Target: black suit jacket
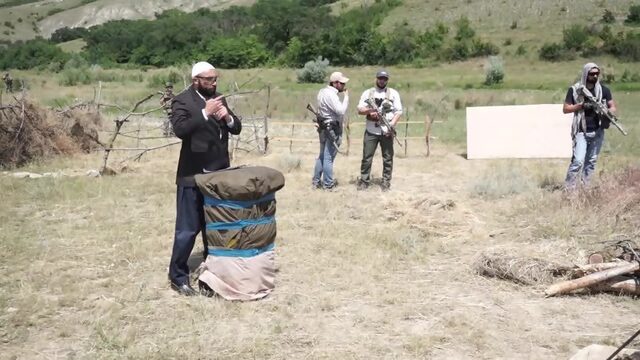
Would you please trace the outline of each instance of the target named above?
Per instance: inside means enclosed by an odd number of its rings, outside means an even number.
[[[205,101],[198,94],[192,86],[173,98],[171,122],[175,135],[182,140],[176,179],[176,184],[184,186],[195,186],[194,175],[208,171],[213,171],[230,167],[228,148],[229,133],[237,135],[241,132],[241,120],[230,109],[229,112],[234,120],[232,127],[228,127],[225,121],[221,122],[211,116],[207,121],[202,111],[205,107]],[[223,98],[223,104],[227,106],[226,100]],[[217,92],[214,97],[220,96]]]

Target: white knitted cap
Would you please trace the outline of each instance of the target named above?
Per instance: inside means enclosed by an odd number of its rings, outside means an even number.
[[[194,78],[204,72],[211,70],[215,70],[215,67],[209,63],[202,61],[204,62],[199,62],[197,63],[193,66],[191,74],[192,78]]]

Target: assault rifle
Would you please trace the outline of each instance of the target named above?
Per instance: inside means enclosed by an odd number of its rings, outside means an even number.
[[[317,124],[319,132],[324,131],[325,134],[339,152],[339,147],[337,143],[338,138],[333,127],[335,122],[330,119],[326,119],[321,116],[315,109],[312,105],[308,103],[306,109],[310,111],[315,117],[312,121]]]
[[[608,109],[607,105],[602,103],[598,101],[595,97],[587,88],[583,86],[578,89],[578,94],[582,94],[587,102],[596,104],[595,112],[602,118],[605,118],[605,122],[607,120],[617,128],[624,136],[629,135],[621,126],[618,122],[617,117]],[[605,126],[606,129],[609,126]]]
[[[402,147],[401,141],[397,138],[397,134],[395,128],[391,126],[385,115],[391,111],[390,104],[388,103],[383,103],[381,107],[377,107],[369,98],[364,101],[368,107],[376,112],[378,116],[378,121],[383,135],[388,136],[392,136],[396,140],[398,144]]]

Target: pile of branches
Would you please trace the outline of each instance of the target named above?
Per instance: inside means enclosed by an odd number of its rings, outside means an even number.
[[[23,165],[31,161],[62,154],[72,154],[80,152],[88,152],[99,146],[98,133],[100,118],[98,114],[90,109],[78,107],[59,111],[40,107],[23,97],[19,99],[15,97],[10,104],[0,105],[0,168],[12,168]]]
[[[589,256],[589,263],[585,265],[561,265],[541,259],[515,257],[504,254],[482,254],[476,261],[474,268],[477,273],[484,276],[498,278],[525,285],[552,284],[545,291],[545,296],[552,296],[569,293],[578,290],[589,292],[607,292],[632,295],[640,295],[640,250],[636,244],[629,240],[623,240],[608,244],[605,248]]]
[[[492,277],[511,281],[518,284],[527,285],[544,284],[553,282],[557,278],[561,278],[568,277],[573,267],[551,262],[543,259],[523,257],[516,257],[501,253],[484,253],[479,256],[476,261],[474,267],[475,271],[479,274],[488,277]]]

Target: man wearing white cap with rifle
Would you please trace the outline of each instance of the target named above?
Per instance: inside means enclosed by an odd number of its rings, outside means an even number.
[[[228,149],[229,134],[239,135],[241,128],[241,120],[228,108],[225,98],[217,92],[218,71],[208,62],[197,62],[192,69],[192,85],[174,98],[172,104],[171,122],[175,135],[182,140],[176,178],[177,190],[176,204],[177,208],[174,243],[169,270],[169,278],[172,289],[185,296],[196,295],[196,291],[191,287],[189,280],[189,270],[187,262],[194,245],[196,236],[201,232],[204,240],[205,232],[205,223],[203,209],[203,196],[195,185],[194,175],[228,168],[230,164]]]

